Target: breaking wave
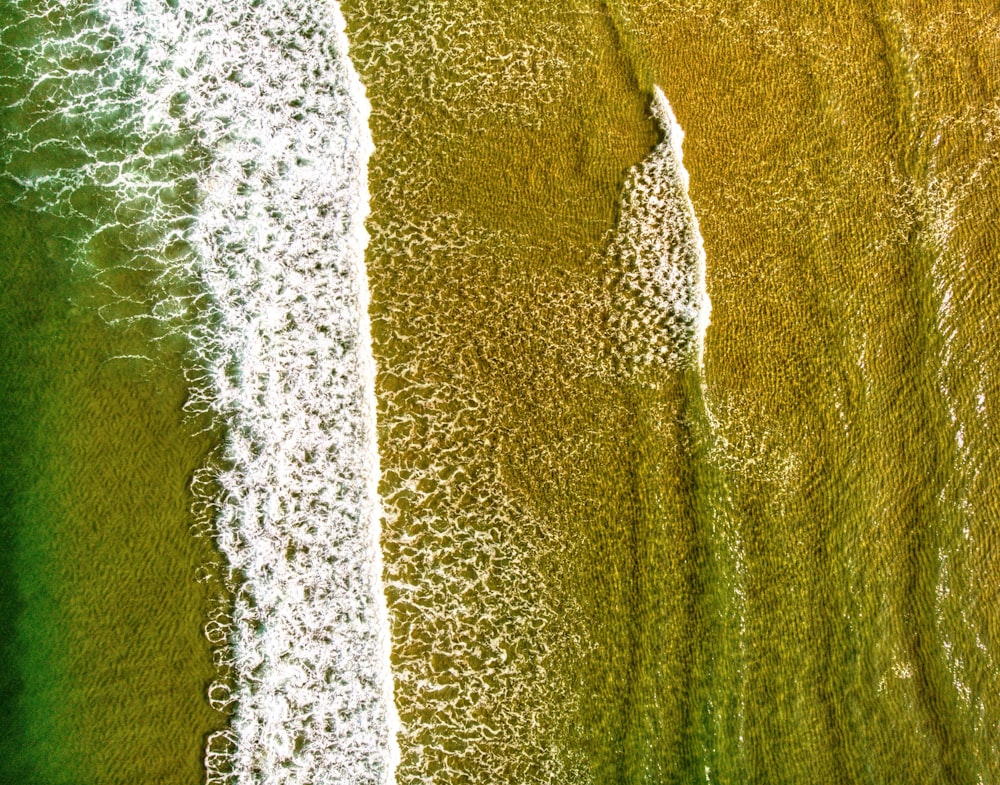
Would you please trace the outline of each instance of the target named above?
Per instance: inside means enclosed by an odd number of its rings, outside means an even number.
[[[689,193],[689,176],[683,164],[682,145],[684,134],[663,91],[655,85],[650,110],[664,136],[647,157],[632,169],[626,181],[616,232],[608,249],[618,276],[615,285],[623,292],[612,328],[623,350],[621,361],[634,370],[652,366],[683,367],[693,361],[702,366],[705,336],[710,320],[711,306],[706,287],[706,256],[697,218]]]
[[[235,714],[223,746],[212,740],[206,759],[209,781],[308,783],[384,783],[392,780],[396,757],[387,617],[381,581],[379,471],[375,426],[374,369],[369,331],[364,222],[368,209],[367,164],[372,148],[365,93],[348,59],[343,17],[334,3],[291,3],[280,1],[185,8],[179,16],[191,25],[184,44],[164,52],[187,61],[174,71],[189,74],[179,91],[213,160],[201,179],[204,196],[193,237],[201,279],[211,293],[215,328],[206,347],[210,402],[229,424],[225,456],[229,468],[217,479],[224,492],[217,523],[220,549],[240,578],[232,621]]]
[[[232,577],[235,606],[205,627],[224,677],[208,691],[215,708],[233,707],[230,727],[208,739],[205,760],[209,783],[391,783],[398,758],[380,544],[379,467],[366,269],[367,164],[372,150],[366,94],[348,58],[344,19],[335,1],[237,0],[223,3],[194,0],[103,0],[81,4],[50,0],[18,8],[2,31],[6,47],[23,62],[24,84],[0,83],[5,116],[2,187],[21,205],[72,219],[77,229],[75,260],[105,293],[101,313],[108,321],[138,326],[148,340],[183,336],[191,348],[189,409],[213,414],[227,426],[221,471],[206,471],[193,485],[214,515],[214,531]],[[56,150],[43,166],[38,151]]]

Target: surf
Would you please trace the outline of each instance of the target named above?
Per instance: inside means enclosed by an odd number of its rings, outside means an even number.
[[[693,361],[699,369],[703,366],[705,338],[711,317],[711,304],[706,285],[707,259],[695,209],[689,193],[690,178],[682,160],[684,134],[662,89],[654,84],[649,111],[663,138],[628,174],[622,196],[617,227],[608,249],[616,275],[618,309],[612,326],[623,349],[619,359],[634,370],[662,366],[678,370]]]
[[[270,2],[203,10],[189,3],[171,18],[165,10],[155,29],[188,22],[184,36],[159,50],[168,69],[159,93],[162,107],[179,95],[212,160],[199,179],[203,197],[193,231],[194,273],[210,294],[210,325],[198,350],[206,370],[205,401],[226,422],[225,469],[216,479],[222,490],[216,523],[220,549],[237,579],[231,625],[234,716],[230,728],[209,741],[205,764],[209,782],[391,783],[397,757],[387,614],[381,580],[379,474],[365,254],[368,205],[367,166],[372,150],[367,97],[348,57],[344,20],[337,4]]]
[[[231,713],[230,726],[207,739],[204,761],[208,783],[390,783],[398,755],[380,545],[379,465],[366,267],[367,168],[372,149],[367,96],[348,56],[345,22],[338,4],[275,1],[217,4],[102,0],[81,10],[50,2],[36,14],[67,15],[66,34],[24,48],[25,69],[38,78],[20,101],[37,100],[58,118],[50,138],[39,140],[46,123],[29,124],[9,138],[6,175],[17,186],[21,205],[70,217],[81,226],[74,257],[102,294],[101,314],[109,324],[135,330],[147,344],[125,359],[156,359],[156,342],[180,340],[188,346],[189,413],[220,422],[226,433],[220,460],[195,478],[196,506],[213,514],[212,528],[235,602],[206,625],[220,671],[205,700]],[[41,143],[68,147],[55,166],[40,170],[31,155]],[[128,251],[123,256],[104,253],[109,242]],[[120,141],[107,144],[109,127]]]

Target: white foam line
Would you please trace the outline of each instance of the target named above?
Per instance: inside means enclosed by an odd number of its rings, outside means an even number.
[[[630,173],[625,187],[617,231],[609,250],[623,266],[622,275],[629,297],[622,305],[625,346],[633,348],[634,360],[642,367],[662,363],[679,368],[689,362],[692,352],[700,369],[703,365],[705,336],[710,323],[711,305],[706,286],[706,255],[696,213],[689,192],[689,175],[684,166],[682,146],[684,134],[663,91],[654,85],[651,113],[665,137]]]
[[[382,583],[374,382],[364,258],[368,204],[367,165],[373,146],[368,126],[369,104],[349,57],[344,18],[334,0],[178,0],[103,0],[102,9],[118,29],[143,38],[144,75],[151,89],[144,111],[149,131],[192,129],[210,162],[198,179],[203,197],[195,225],[186,234],[196,251],[182,272],[196,277],[212,296],[206,327],[195,332],[206,373],[200,402],[220,413],[228,427],[217,524],[220,549],[240,577],[231,627],[234,714],[230,727],[209,740],[206,763],[209,783],[296,785],[391,783],[398,759],[386,606]],[[217,685],[210,692],[216,702],[227,703],[226,691]]]
[[[703,367],[704,343],[711,316],[711,303],[707,290],[707,258],[696,212],[689,193],[690,176],[683,163],[683,146],[684,133],[675,116],[668,100],[659,85],[654,87],[651,111],[665,135],[664,144],[669,144],[676,162],[676,175],[681,185],[681,189],[694,243],[696,298],[701,301],[696,304],[697,313],[695,330],[698,364]]]

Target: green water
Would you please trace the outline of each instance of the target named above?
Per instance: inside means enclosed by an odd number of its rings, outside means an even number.
[[[407,9],[360,0],[345,5],[358,64],[373,104],[373,239],[369,254],[379,391],[388,594],[402,731],[399,782],[987,782],[997,778],[995,487],[993,292],[996,204],[997,21],[988,4],[798,4],[687,2],[553,3],[512,8],[485,2],[418,3]],[[647,107],[653,83],[663,87],[685,132],[685,162],[708,256],[708,289],[713,305],[703,371],[620,374],[606,356],[644,338],[608,334],[617,306],[608,287],[607,248],[626,174],[657,142]]]
[[[485,0],[349,1],[344,3],[354,58],[373,103],[369,272],[385,511],[383,543],[402,757],[398,783],[990,783],[1000,778],[997,499],[996,248],[1000,17],[988,3],[576,1],[513,5]],[[0,783],[198,783],[205,735],[226,721],[204,699],[215,670],[202,627],[220,592],[202,568],[216,558],[207,539],[192,536],[190,480],[219,442],[184,414],[183,342],[146,317],[164,294],[163,263],[190,250],[161,243],[150,214],[183,228],[195,209],[194,156],[170,155],[191,140],[145,139],[134,99],[144,84],[121,34],[106,34],[93,4],[21,1],[0,6],[0,715]],[[623,319],[613,240],[628,174],[661,140],[649,110],[653,84],[663,88],[685,132],[684,161],[708,259],[712,315],[702,368],[639,367],[628,358],[654,337]],[[177,182],[168,197],[150,188],[127,200],[113,183],[120,162],[131,177]],[[83,41],[69,54],[38,49],[38,41]]]
[[[148,323],[128,320],[162,295],[162,285],[142,250],[151,227],[136,222],[144,207],[124,200],[111,182],[147,150],[127,112],[136,76],[116,69],[116,41],[89,4],[6,3],[0,10],[0,381],[3,390],[0,434],[2,513],[2,659],[0,783],[199,783],[204,736],[226,719],[209,708],[204,693],[216,672],[202,627],[219,594],[218,586],[197,579],[215,556],[209,541],[193,536],[189,483],[193,472],[203,464],[218,439],[184,413],[183,344]],[[179,192],[183,194],[182,170],[174,166]]]

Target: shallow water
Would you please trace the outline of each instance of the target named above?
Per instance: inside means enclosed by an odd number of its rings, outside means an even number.
[[[995,438],[991,436],[992,338],[989,329],[996,115],[995,24],[987,8],[773,6],[696,3],[562,4],[524,15],[481,3],[423,4],[403,18],[375,1],[347,6],[356,56],[373,104],[372,237],[369,256],[387,510],[385,544],[402,740],[401,782],[509,781],[968,782],[995,777],[995,682],[991,564]],[[711,313],[702,372],[637,358],[670,358],[676,328],[648,315],[651,287],[630,307],[621,283],[635,257],[613,233],[634,210],[626,195],[630,168],[654,153],[658,135],[649,110],[654,84],[663,88],[685,133],[684,162],[706,254]]]
[[[995,565],[997,309],[989,271],[996,254],[999,17],[987,3],[862,3],[552,2],[540,8],[472,0],[344,1],[353,76],[335,5],[70,2],[16,0],[0,10],[0,358],[1,420],[0,709],[12,730],[0,743],[0,781],[49,783],[198,782],[207,744],[211,777],[242,782],[555,783],[991,782],[1000,775]]]
[[[216,671],[201,628],[220,591],[197,579],[204,564],[215,558],[210,541],[192,536],[188,484],[192,471],[203,462],[214,441],[180,411],[186,395],[177,342],[134,317],[160,289],[153,266],[141,251],[143,231],[139,224],[144,176],[173,179],[174,201],[183,207],[181,169],[167,158],[154,168],[135,131],[142,121],[134,113],[135,77],[129,50],[85,4],[7,3],[0,11],[3,65],[0,74],[0,124],[3,350],[3,672],[4,755],[0,756],[0,781],[37,783],[194,782],[200,781],[202,736],[226,720],[205,703],[205,687]],[[121,197],[130,179],[135,188],[131,202]]]

